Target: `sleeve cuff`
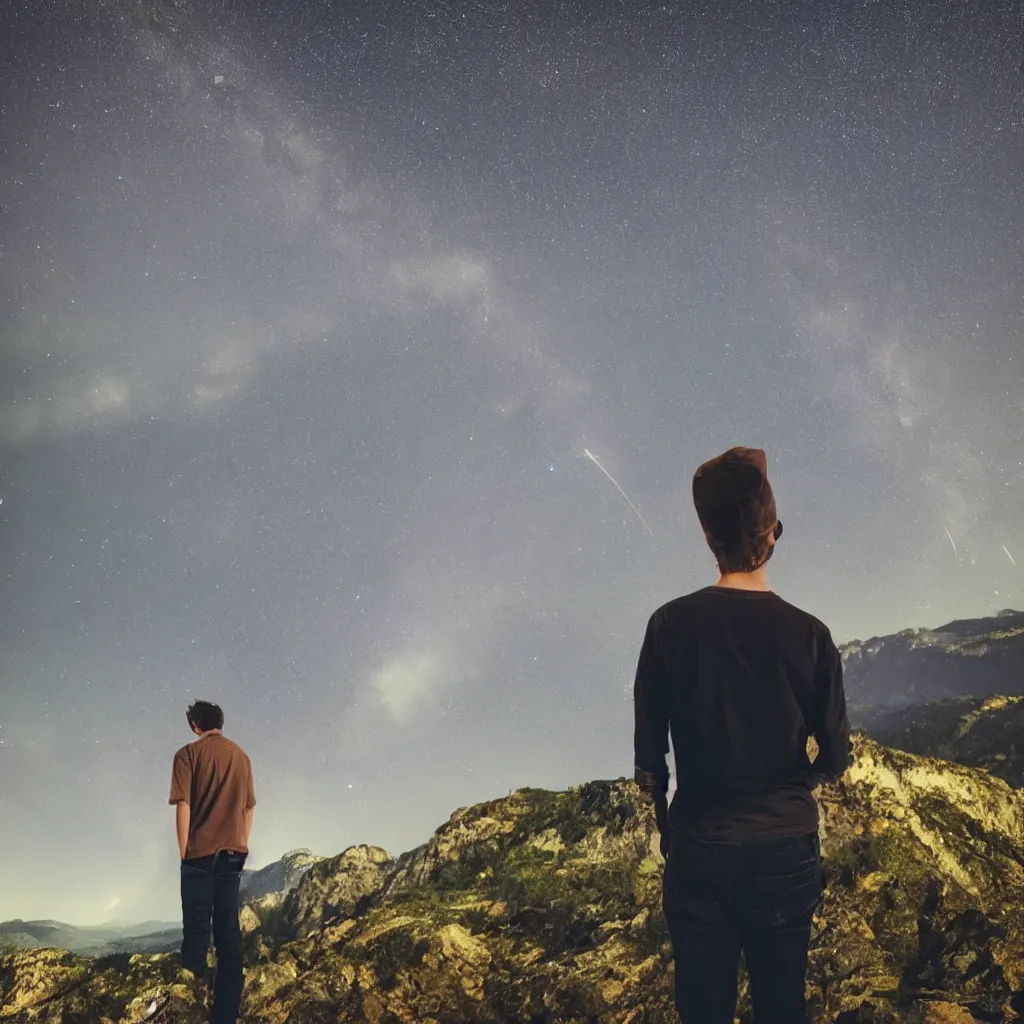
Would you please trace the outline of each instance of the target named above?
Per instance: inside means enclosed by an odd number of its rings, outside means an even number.
[[[637,767],[635,768],[634,779],[635,783],[642,788],[667,791],[669,782],[669,775],[667,769],[660,772],[650,772]]]

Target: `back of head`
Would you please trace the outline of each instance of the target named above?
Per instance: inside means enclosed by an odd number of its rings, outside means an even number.
[[[203,732],[222,729],[224,722],[224,714],[220,706],[210,702],[198,700],[192,703],[186,713],[187,720],[191,726]]]
[[[764,450],[741,447],[734,447],[701,465],[694,475],[692,488],[694,504],[702,527],[722,573],[754,572],[767,561],[774,550],[770,540],[774,530],[780,536],[774,494],[767,477],[767,462]]]

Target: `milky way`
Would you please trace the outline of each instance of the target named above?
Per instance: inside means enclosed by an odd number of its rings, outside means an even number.
[[[174,917],[177,896],[169,769],[190,698],[217,699],[254,764],[258,802],[251,865],[304,845],[326,855],[363,841],[400,851],[419,843],[453,808],[529,785],[554,787],[631,772],[631,677],[647,617],[659,603],[716,578],[690,500],[695,466],[734,443],[765,448],[786,534],[771,565],[773,587],[827,622],[838,641],[1021,606],[1024,484],[1024,29],[1020,4],[868,3],[345,3],[25,3],[5,4],[0,33],[0,567],[0,821],[4,822],[2,917]],[[643,514],[642,521],[581,455],[586,449]]]

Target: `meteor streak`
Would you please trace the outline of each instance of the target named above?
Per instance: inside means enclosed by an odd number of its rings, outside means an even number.
[[[929,503],[929,506],[932,510],[939,518],[948,539],[954,551],[954,553],[958,558],[958,552],[952,536],[943,518],[936,508]]]
[[[599,461],[589,450],[585,448],[583,454],[588,458],[605,474],[629,505],[652,538],[655,536],[639,511],[613,477],[603,466]]]
[[[958,556],[957,548],[948,528],[943,524],[945,532],[954,550],[954,554]]]
[[[1004,552],[1015,567],[1018,566],[1014,558],[1005,545],[1001,545]]]

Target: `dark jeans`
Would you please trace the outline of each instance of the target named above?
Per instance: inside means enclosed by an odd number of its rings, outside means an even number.
[[[211,1018],[212,1024],[236,1024],[242,995],[243,977],[239,912],[239,883],[247,854],[222,851],[214,855],[181,861],[181,894],[183,919],[182,966],[205,979],[207,955],[212,930],[217,962]]]
[[[745,956],[756,1024],[808,1024],[805,997],[806,966],[813,914],[823,895],[819,837],[814,833],[798,837],[736,843],[689,840],[673,835],[664,875],[663,905],[675,953],[675,1000],[682,1024],[732,1024],[736,1008],[740,954]]]

